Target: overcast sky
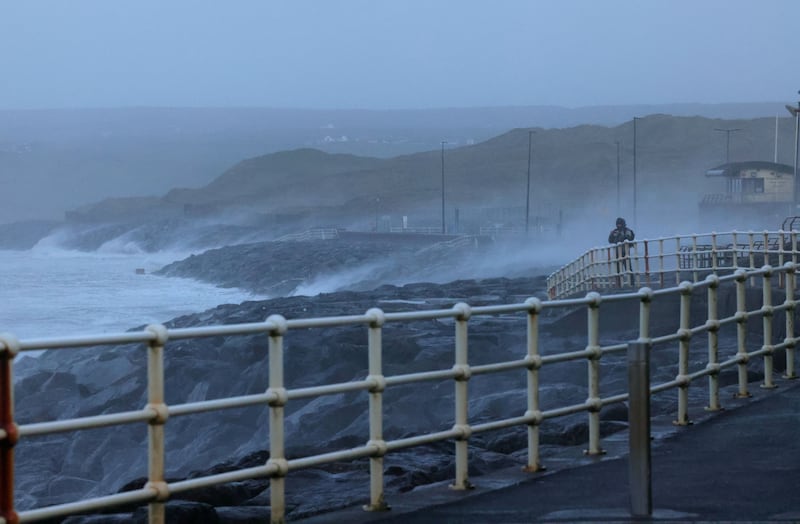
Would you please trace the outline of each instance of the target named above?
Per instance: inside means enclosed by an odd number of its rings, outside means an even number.
[[[0,108],[116,107],[123,106],[251,106],[309,108],[415,108],[532,105],[588,106],[651,103],[796,101],[800,87],[800,0],[338,0],[324,1],[216,0],[46,0],[7,1],[0,3]]]

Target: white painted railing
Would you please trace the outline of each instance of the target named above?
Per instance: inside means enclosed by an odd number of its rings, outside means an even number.
[[[288,234],[274,240],[277,242],[303,242],[317,240],[329,240],[339,238],[339,230],[335,228],[312,228],[299,233]]]
[[[741,268],[756,269],[768,264],[780,267],[785,261],[798,262],[798,230],[791,231],[731,232],[686,235],[635,241],[589,249],[575,260],[562,267],[548,277],[547,284],[550,299],[563,298],[591,291],[634,289],[641,286],[661,288],[676,285],[683,280],[697,282],[709,274],[720,274],[729,273]]]
[[[709,275],[704,279],[655,290],[648,288],[605,296],[590,291],[585,297],[547,301],[531,298],[519,303],[474,307],[462,302],[445,309],[388,313],[376,308],[357,315],[289,320],[276,314],[259,323],[172,329],[157,324],[138,332],[61,338],[18,340],[9,334],[0,337],[0,511],[2,522],[31,522],[136,503],[149,505],[149,521],[157,524],[165,521],[165,501],[189,490],[253,478],[270,478],[271,523],[284,522],[286,510],[284,481],[293,471],[334,462],[369,457],[370,480],[367,510],[385,510],[383,457],[398,450],[445,440],[455,442],[455,489],[469,488],[467,444],[472,435],[517,426],[527,426],[527,472],[542,470],[539,441],[540,427],[552,418],[586,412],[589,430],[587,454],[601,455],[600,414],[603,407],[628,400],[625,392],[601,393],[601,362],[610,355],[627,351],[627,342],[601,345],[600,309],[626,302],[638,303],[638,339],[656,347],[675,346],[677,374],[672,380],[651,385],[654,394],[673,388],[678,390],[676,424],[688,424],[689,387],[702,377],[708,377],[708,409],[720,409],[718,375],[723,368],[738,367],[738,396],[748,396],[748,368],[759,356],[763,361],[763,387],[774,387],[773,354],[786,351],[786,378],[796,378],[794,355],[797,338],[794,333],[796,264],[788,261],[778,268],[739,269],[725,276]],[[131,343],[144,345],[148,355],[148,402],[142,408],[127,412],[17,425],[14,419],[12,361],[20,352]],[[148,424],[148,479],[141,489],[58,505],[16,512],[14,508],[14,445],[20,440],[49,434],[131,424]],[[262,406],[269,411],[269,460],[261,466],[174,482],[165,481],[165,436],[171,418],[247,406]],[[172,341],[216,336],[229,337],[262,333],[268,338],[269,384],[264,393],[173,405],[164,403],[164,355]],[[360,446],[290,459],[285,456],[284,407],[290,402],[301,399],[361,390],[368,397],[369,432]],[[290,390],[284,383],[284,339],[298,329],[316,329],[335,326],[363,326],[369,374],[359,380]],[[384,391],[397,385],[446,380],[454,382],[454,424],[450,429],[432,428],[431,432],[393,440],[383,439]],[[390,376],[384,375],[382,361],[384,354],[383,335],[386,324],[451,319],[455,326],[453,367]],[[468,417],[469,384],[472,377],[516,370],[527,376],[527,395],[519,400],[518,415],[472,424]],[[516,317],[526,320],[526,342],[515,359],[475,366],[468,353],[469,321],[477,317]],[[585,361],[589,375],[585,401],[543,410],[540,404],[540,373],[567,361]],[[581,307],[587,311],[586,345],[560,351],[541,347],[539,332],[542,313],[574,310]],[[679,299],[680,312],[673,320],[677,329],[667,333],[650,333],[651,308],[663,301]],[[720,257],[731,255],[734,260],[779,254],[756,246],[755,236],[748,236],[748,243],[721,251],[711,248],[711,270],[719,266]],[[689,341],[704,332],[707,336],[707,359],[690,369]],[[719,319],[718,291],[728,286],[737,297],[736,310]],[[761,345],[748,348],[747,323],[760,318],[763,325]],[[691,319],[690,304],[700,292],[708,302],[706,318]],[[761,284],[761,302],[746,307],[745,295],[748,281]],[[785,318],[785,339],[773,342],[773,319],[778,314]],[[718,343],[721,332],[736,340],[736,352],[721,354]],[[778,305],[772,302],[774,278],[781,280],[786,299]],[[682,269],[680,248],[673,254],[674,270],[707,271],[697,263]],[[582,267],[584,281],[600,278],[598,268],[607,266],[588,264]],[[651,259],[631,250],[635,268]],[[690,261],[709,254],[698,248],[687,252]],[[634,279],[650,274],[634,270]],[[663,278],[667,269],[653,273]]]

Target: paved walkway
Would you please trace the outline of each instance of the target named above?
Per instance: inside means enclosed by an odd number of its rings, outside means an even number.
[[[307,523],[483,523],[504,524],[532,522],[640,522],[659,521],[682,522],[800,522],[800,380],[778,380],[779,387],[771,390],[752,388],[753,397],[749,399],[722,397],[725,410],[711,414],[701,411],[689,412],[695,423],[687,427],[673,428],[667,419],[654,419],[652,433],[659,436],[652,446],[652,518],[631,519],[628,485],[627,433],[620,433],[602,442],[609,453],[602,458],[582,458],[578,455],[569,460],[542,458],[549,471],[530,475],[515,469],[470,479],[477,488],[468,492],[454,492],[442,484],[420,488],[409,493],[390,497],[391,512],[370,513],[353,508],[302,520]]]

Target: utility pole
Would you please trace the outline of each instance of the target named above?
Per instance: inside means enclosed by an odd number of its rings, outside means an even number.
[[[621,191],[620,168],[620,141],[615,141],[616,147],[616,158],[617,180],[617,201],[616,206],[617,212],[617,216],[621,216]]]
[[[726,165],[730,162],[729,158],[730,146],[730,134],[733,132],[741,131],[741,128],[715,128],[714,131],[725,132],[726,134]]]
[[[794,167],[793,171],[794,179],[794,189],[793,193],[794,197],[794,204],[795,208],[793,211],[796,215],[798,208],[800,205],[799,192],[798,192],[800,184],[798,184],[798,151],[800,148],[800,101],[798,101],[797,108],[786,104],[786,108],[795,118],[795,138],[794,161]]]
[[[527,175],[526,203],[525,226],[525,232],[527,237],[529,230],[529,222],[530,200],[531,171],[532,138],[534,131],[528,130],[528,152]]]
[[[637,128],[636,124],[637,120],[642,119],[639,117],[633,117],[633,227],[638,229],[637,214]]]
[[[441,218],[441,232],[443,235],[446,234],[445,209],[445,188],[444,165],[444,147],[447,142],[442,140],[441,145]]]

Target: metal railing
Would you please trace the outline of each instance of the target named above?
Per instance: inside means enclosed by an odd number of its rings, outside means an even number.
[[[399,450],[445,440],[453,441],[455,449],[454,490],[471,488],[468,476],[468,442],[473,435],[518,426],[527,427],[526,471],[534,472],[543,468],[539,442],[540,428],[551,419],[585,412],[588,420],[588,455],[601,455],[600,412],[608,405],[627,401],[628,394],[616,391],[601,395],[601,361],[626,350],[628,342],[601,345],[600,310],[629,302],[638,303],[639,317],[633,318],[639,341],[647,341],[654,348],[677,347],[675,378],[651,385],[653,395],[677,387],[677,425],[688,425],[689,387],[702,377],[708,378],[708,409],[719,410],[719,372],[728,367],[738,368],[738,396],[748,396],[748,368],[759,356],[763,361],[763,387],[774,387],[773,354],[786,351],[786,378],[796,378],[794,356],[797,339],[794,332],[796,264],[788,261],[778,268],[739,269],[723,277],[712,273],[703,280],[655,290],[648,288],[605,296],[593,291],[580,298],[547,301],[531,298],[519,303],[475,307],[459,302],[451,308],[390,313],[374,308],[357,315],[287,320],[279,315],[270,315],[264,322],[174,329],[155,324],[137,332],[62,338],[18,340],[8,334],[0,337],[0,522],[30,522],[133,504],[149,504],[149,522],[164,523],[166,500],[190,490],[246,479],[270,478],[271,523],[286,521],[285,478],[297,470],[340,461],[368,458],[370,479],[365,510],[381,510],[387,507],[384,489],[384,456]],[[28,351],[125,344],[141,344],[147,351],[147,403],[142,408],[124,412],[18,425],[14,418],[12,363],[17,354]],[[19,440],[56,433],[134,424],[148,424],[148,481],[137,490],[17,512],[14,506],[14,447]],[[173,482],[165,480],[165,436],[172,418],[248,406],[262,406],[269,411],[269,459],[263,465]],[[262,393],[173,405],[164,403],[164,357],[172,341],[220,336],[227,337],[264,334],[268,348],[268,389]],[[360,390],[368,398],[369,430],[362,445],[318,454],[292,458],[285,456],[285,405],[298,400]],[[284,383],[284,340],[295,330],[360,325],[365,331],[365,351],[368,362],[368,374],[359,380],[292,389]],[[384,391],[400,385],[445,380],[454,382],[454,426],[392,440],[384,439]],[[383,373],[384,327],[392,323],[431,321],[453,322],[453,367],[388,376]],[[516,371],[525,375],[526,394],[519,399],[518,415],[475,423],[469,420],[469,381],[477,376]],[[475,365],[468,352],[470,320],[480,317],[519,317],[526,332],[517,359]],[[585,401],[542,409],[540,375],[552,367],[570,361],[585,361],[588,373]],[[573,311],[582,307],[587,313],[585,346],[560,351],[541,345],[540,329],[543,314]],[[673,319],[676,329],[651,334],[651,307],[670,300],[679,301],[679,312]],[[736,309],[720,318],[718,292],[729,286],[736,297]],[[690,340],[707,333],[707,349],[700,362],[689,358]],[[747,323],[762,318],[762,344],[748,348]],[[706,318],[692,319],[690,307],[694,296],[703,292],[708,305]],[[746,308],[747,281],[761,283],[761,303]],[[736,350],[728,354],[720,351],[719,336],[731,328]],[[773,319],[781,313],[785,318],[785,339],[774,342]],[[783,281],[785,301],[773,304],[773,278]],[[762,251],[736,248],[726,251],[737,258],[761,256]],[[596,265],[582,268],[591,278],[597,278]],[[712,250],[712,271],[721,252]],[[631,252],[638,265],[647,260]],[[677,269],[681,250],[676,250],[674,261]],[[688,252],[691,261],[698,250]]]
[[[628,242],[589,249],[573,261],[554,272],[547,279],[548,296],[552,299],[563,298],[590,291],[633,289],[642,286],[661,288],[677,285],[683,280],[697,282],[709,274],[724,274],[740,269],[757,269],[764,265],[780,266],[787,261],[798,263],[798,231],[729,232],[685,235]]]
[[[299,233],[288,234],[274,240],[277,242],[305,242],[315,240],[330,240],[339,238],[339,230],[335,228],[312,228]]]

